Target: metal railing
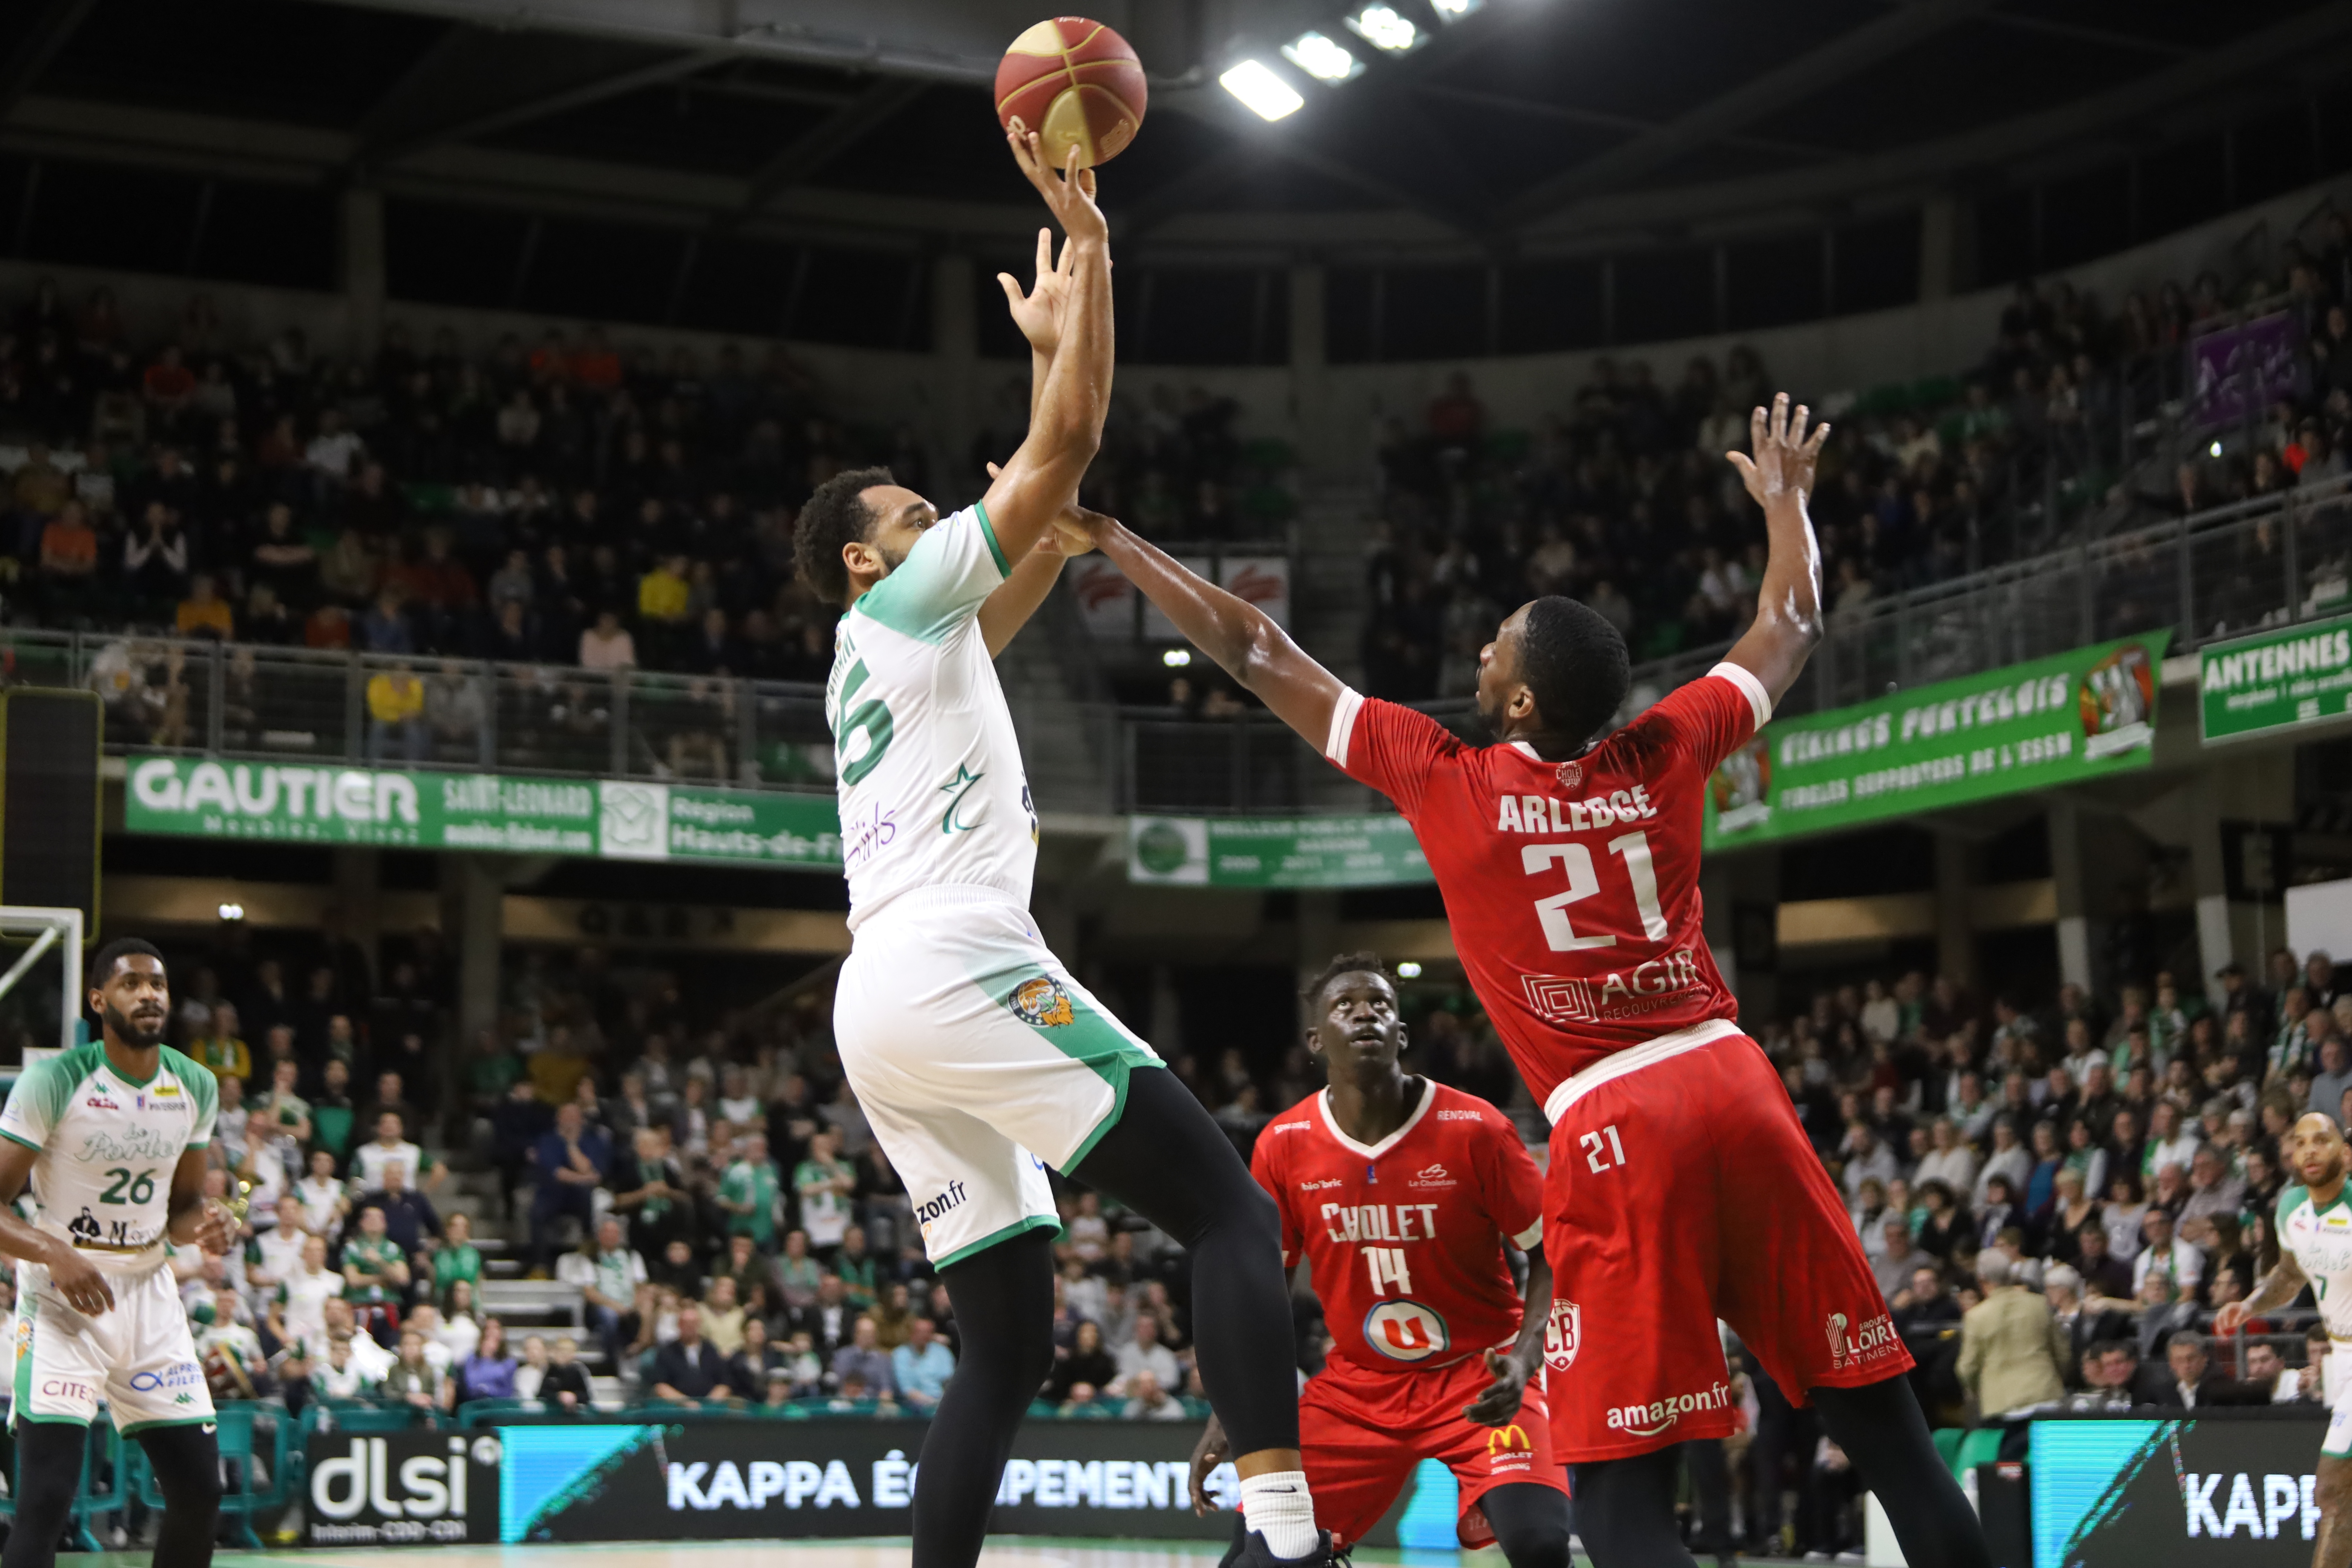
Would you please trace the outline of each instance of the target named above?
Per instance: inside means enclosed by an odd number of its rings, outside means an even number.
[[[127,633],[68,633],[12,628],[0,633],[0,679],[8,684],[92,689],[104,700],[106,750],[591,776],[703,780],[751,788],[831,792],[832,746],[819,685],[457,659],[322,652]]]
[[[1812,712],[2136,633],[2171,628],[2175,653],[2276,626],[2352,611],[2352,474],[2111,536],[1829,614],[1825,637],[1779,710],[1786,714]],[[1723,642],[1636,666],[1626,718],[1717,662],[1730,644]]]
[[[1393,809],[1375,791],[1339,775],[1319,752],[1265,710],[1252,708],[1222,717],[1181,717],[1163,708],[1122,708],[1115,715],[1121,743],[1115,792],[1119,809],[1129,814],[1276,816],[1384,812]],[[1471,703],[1461,699],[1412,704],[1459,733],[1468,733],[1475,722]]]
[[[0,631],[0,681],[96,689],[105,701],[107,749],[623,778],[700,779],[759,789],[830,791],[833,751],[816,684],[289,649],[139,634]],[[1780,711],[1807,713],[2134,633],[2172,627],[2175,649],[2352,609],[2352,474],[1832,612],[1825,637]],[[1109,805],[1122,812],[1275,816],[1386,810],[1371,791],[1337,780],[1317,751],[1261,709],[1217,718],[1182,718],[1164,709],[1111,707],[1097,689],[1077,693],[1090,754],[1108,775]],[[1628,719],[1722,658],[1727,641],[1637,666],[1623,718]],[[1075,617],[1058,610],[1047,620],[1063,663],[1083,662]],[[403,718],[387,688],[413,677],[422,685],[422,709]],[[1457,731],[1471,722],[1466,702],[1421,705]]]
[[[1825,637],[1779,711],[1801,715],[2140,632],[2172,628],[2174,652],[2316,616],[2352,612],[2352,474],[2307,487],[2134,530],[1830,614]],[[1165,710],[1120,709],[1117,798],[1124,811],[1182,815],[1285,815],[1388,809],[1369,789],[1334,788],[1320,753],[1261,709],[1217,719],[1179,719]],[[1731,645],[1727,640],[1636,666],[1622,723],[1718,662]],[[1461,700],[1418,704],[1460,732],[1471,732],[1470,705]]]

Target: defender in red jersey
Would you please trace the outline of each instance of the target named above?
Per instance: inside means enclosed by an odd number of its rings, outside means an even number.
[[[1338,765],[1389,795],[1413,826],[1444,896],[1457,951],[1500,1036],[1554,1124],[1546,1184],[1546,1246],[1556,1274],[1549,1385],[1557,1452],[1574,1468],[1578,1531],[1598,1568],[1691,1562],[1672,1527],[1680,1441],[1728,1433],[1734,1422],[1715,1320],[1726,1320],[1792,1400],[1812,1403],[1880,1499],[1914,1568],[1990,1568],[1977,1520],[1936,1451],[1903,1373],[1910,1367],[1842,1204],[1760,1049],[1737,1027],[1737,1008],[1706,949],[1697,883],[1703,786],[1717,765],[1768,720],[1820,636],[1819,557],[1805,504],[1823,438],[1784,395],[1752,417],[1753,455],[1728,453],[1766,517],[1770,549],[1753,622],[1717,667],[1603,740],[1630,684],[1623,637],[1590,607],[1556,595],[1529,602],[1507,617],[1481,656],[1477,710],[1497,743],[1472,747],[1412,710],[1360,697],[1306,655],[1262,612],[1202,581],[1107,517],[1065,514],[1066,547],[1095,542],[1188,637]]]
[[[1391,980],[1375,953],[1336,958],[1305,991],[1314,1022],[1307,1045],[1326,1067],[1329,1086],[1274,1120],[1258,1134],[1252,1171],[1280,1210],[1285,1265],[1306,1261],[1334,1344],[1322,1371],[1307,1384],[1300,1404],[1303,1461],[1320,1521],[1339,1551],[1361,1540],[1394,1502],[1421,1459],[1436,1458],[1452,1468],[1459,1487],[1458,1536],[1465,1546],[1500,1545],[1513,1568],[1568,1568],[1570,1531],[1563,1470],[1554,1456],[1543,1386],[1544,1314],[1551,1300],[1550,1268],[1538,1247],[1543,1234],[1541,1178],[1512,1122],[1487,1102],[1400,1069],[1406,1036]],[[1202,1483],[1227,1447],[1213,1417],[1193,1456],[1194,1506],[1207,1511]],[[1529,1254],[1527,1311],[1513,1280],[1506,1243]]]

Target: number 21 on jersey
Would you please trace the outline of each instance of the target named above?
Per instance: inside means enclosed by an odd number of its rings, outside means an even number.
[[[1523,869],[1530,876],[1544,874],[1554,860],[1559,862],[1570,884],[1566,891],[1537,900],[1534,906],[1549,948],[1558,952],[1615,946],[1618,940],[1614,933],[1578,934],[1571,925],[1567,907],[1600,893],[1602,885],[1591,851],[1583,843],[1570,841],[1524,845],[1522,851]],[[1610,855],[1621,859],[1647,941],[1664,942],[1670,930],[1662,910],[1647,832],[1635,830],[1611,840],[1606,847]]]

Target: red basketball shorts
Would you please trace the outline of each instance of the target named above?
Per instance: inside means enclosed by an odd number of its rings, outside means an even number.
[[[1559,1085],[1546,1106],[1553,1123],[1546,1183],[1545,1236],[1557,1282],[1546,1347],[1555,1450],[1563,1464],[1624,1457],[1737,1430],[1738,1416],[1717,1323],[1724,1321],[1792,1403],[1815,1387],[1864,1385],[1911,1367],[1845,1208],[1761,1048],[1730,1025],[1717,1020],[1618,1053]]]
[[[1465,1547],[1489,1545],[1495,1537],[1477,1504],[1486,1493],[1499,1486],[1528,1482],[1566,1491],[1566,1476],[1552,1453],[1551,1427],[1542,1387],[1530,1384],[1515,1421],[1501,1427],[1482,1426],[1461,1415],[1492,1383],[1480,1355],[1439,1369],[1398,1373],[1359,1372],[1337,1357],[1306,1384],[1299,1405],[1302,1454],[1318,1525],[1332,1531],[1335,1547],[1356,1543],[1383,1517],[1423,1459],[1438,1459],[1453,1470],[1460,1491],[1458,1537]]]

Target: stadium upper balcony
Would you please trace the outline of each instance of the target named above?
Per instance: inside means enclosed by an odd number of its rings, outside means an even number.
[[[812,684],[457,659],[328,653],[130,634],[70,634],[16,629],[0,635],[8,683],[89,687],[106,700],[108,750],[253,761],[694,782],[759,790],[831,792],[831,747],[820,687]],[[1838,612],[1780,712],[1801,714],[2135,633],[2170,628],[2175,651],[2352,608],[2352,474],[2186,517]],[[1315,752],[1259,708],[1184,714],[1165,707],[1078,701],[1043,710],[1014,691],[1016,719],[1033,747],[1050,725],[1081,758],[1074,772],[1038,794],[1049,811],[1270,816],[1385,809],[1369,791],[1337,777]],[[1625,719],[1719,659],[1727,643],[1637,666]],[[1475,724],[1466,702],[1423,705],[1465,732]],[[1061,626],[1032,634],[1058,639],[1076,635],[1063,611]]]

